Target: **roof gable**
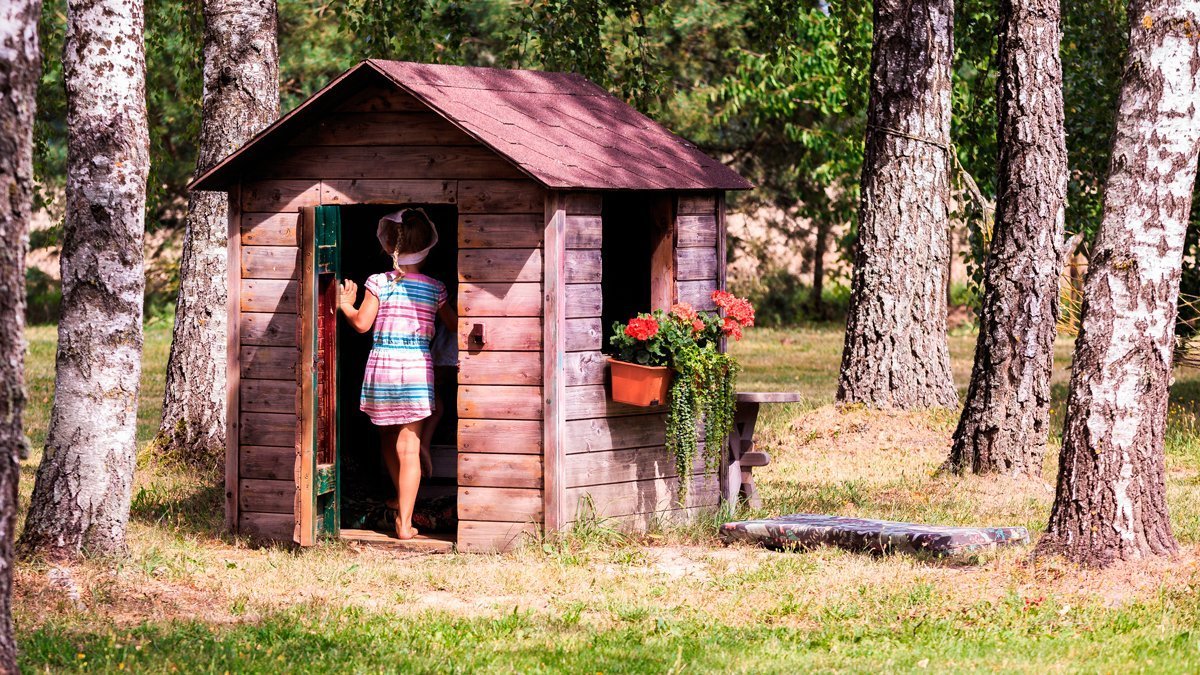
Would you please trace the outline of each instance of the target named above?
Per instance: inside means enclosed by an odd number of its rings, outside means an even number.
[[[240,170],[254,157],[318,115],[331,111],[346,96],[381,77],[408,93],[548,189],[645,190],[751,189],[752,185],[744,178],[585,78],[575,74],[423,64],[393,61],[368,60],[349,70],[194,181],[190,189],[219,190],[235,181]]]

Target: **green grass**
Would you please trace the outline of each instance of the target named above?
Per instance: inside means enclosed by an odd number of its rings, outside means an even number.
[[[1022,549],[942,561],[899,556],[878,558],[825,549],[787,554],[719,546],[712,535],[719,515],[642,536],[622,536],[605,522],[588,522],[570,532],[501,556],[395,556],[333,542],[301,551],[280,547],[256,548],[221,532],[220,487],[213,479],[157,462],[144,451],[137,471],[127,559],[85,561],[67,568],[80,594],[77,602],[50,581],[52,566],[35,560],[17,564],[14,608],[23,669],[29,672],[129,671],[142,672],[446,672],[503,671],[641,672],[972,671],[1195,672],[1200,670],[1200,582],[1195,555],[1200,539],[1200,440],[1197,406],[1200,376],[1180,370],[1173,388],[1167,439],[1168,498],[1184,557],[1089,573],[1051,560],[1032,564]],[[835,328],[754,331],[733,349],[745,365],[742,389],[801,391],[802,404],[766,407],[755,442],[773,457],[757,474],[765,509],[737,515],[813,511],[949,523],[1026,525],[1036,534],[1044,526],[1052,495],[1042,484],[937,474],[955,419],[954,412],[888,413],[832,408],[842,336]],[[30,328],[28,432],[37,448],[44,439],[53,387],[54,330]],[[169,340],[169,322],[148,326],[138,436],[144,447],[155,431]],[[969,374],[973,335],[951,336],[952,367],[961,390]],[[1060,425],[1071,346],[1065,342],[1057,350],[1055,415]],[[22,464],[22,510],[27,502],[38,455]],[[1053,481],[1057,462],[1051,451],[1043,478]]]

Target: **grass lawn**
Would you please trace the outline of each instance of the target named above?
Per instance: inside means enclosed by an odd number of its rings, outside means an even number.
[[[1030,562],[1028,548],[943,561],[858,555],[832,550],[778,553],[718,544],[711,521],[628,538],[599,522],[504,555],[395,555],[333,542],[307,550],[256,548],[222,533],[218,480],[140,457],[127,557],[58,568],[36,560],[17,564],[14,606],[23,670],[34,672],[101,670],[216,672],[379,671],[795,672],[800,671],[1200,671],[1200,489],[1200,433],[1197,428],[1200,373],[1180,370],[1173,389],[1167,455],[1171,517],[1184,553],[1177,558],[1087,572],[1056,561]],[[1057,458],[1047,457],[1043,482],[937,475],[956,421],[955,412],[887,413],[832,407],[841,347],[840,329],[756,330],[734,348],[746,367],[741,388],[796,390],[806,395],[803,403],[765,409],[758,439],[773,461],[757,473],[766,514],[810,511],[944,523],[1024,525],[1039,533],[1048,516]],[[37,448],[44,440],[53,388],[54,329],[30,328],[28,432]],[[161,399],[170,325],[148,326],[139,427],[143,447],[153,433]],[[951,336],[955,378],[961,389],[967,382],[974,335]],[[1062,344],[1055,372],[1056,400],[1064,399],[1070,346]],[[26,507],[40,453],[22,464],[22,512]]]

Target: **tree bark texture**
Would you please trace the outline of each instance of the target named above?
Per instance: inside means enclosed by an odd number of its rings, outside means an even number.
[[[859,221],[846,334],[838,387],[838,401],[902,409],[956,405],[957,395],[952,382],[946,332],[946,270],[949,260],[949,151],[953,0],[877,0],[874,5],[874,38]]]
[[[106,555],[123,553],[136,451],[137,412],[142,343],[144,209],[149,158],[145,92],[142,0],[69,0],[63,62],[67,101],[68,149],[65,223],[61,262],[63,296],[56,359],[55,395],[44,456],[40,466],[21,543],[26,552],[40,552],[51,558],[71,558],[83,552]]]
[[[0,194],[5,196],[0,202],[0,260],[0,672],[17,672],[16,651],[11,612],[13,546],[15,537],[19,471],[18,458],[24,443],[23,416],[25,401],[24,385],[25,265],[33,190],[33,130],[37,86],[41,73],[41,60],[37,30],[42,0],[10,0],[0,7]]]
[[[1082,564],[1094,566],[1176,551],[1165,500],[1164,442],[1182,254],[1200,148],[1200,49],[1196,34],[1200,21],[1200,0],[1136,0],[1130,4],[1130,45],[1123,74],[1102,218],[1085,283],[1080,332],[1076,344],[1055,502],[1046,535],[1038,542],[1039,553],[1057,553]]]
[[[1048,432],[1054,343],[1059,300],[1059,279],[1068,252],[1064,234],[1067,163],[1063,114],[1059,0],[1002,0],[1000,7],[998,110],[999,167],[996,223],[985,267],[979,334],[965,406],[955,434],[949,465],[957,471],[1040,476]]]
[[[189,200],[175,320],[158,441],[163,451],[205,466],[219,466],[225,443],[226,334],[228,195],[217,192],[193,192]],[[197,174],[206,171],[279,116],[276,0],[205,0],[204,84]]]

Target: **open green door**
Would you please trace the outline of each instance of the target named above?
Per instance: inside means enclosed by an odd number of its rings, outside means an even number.
[[[295,540],[302,545],[312,545],[322,538],[337,538],[340,530],[340,424],[338,404],[339,374],[337,353],[338,294],[341,277],[341,214],[337,205],[304,208],[303,217],[305,243],[302,269],[301,336],[301,363],[309,366],[301,376],[302,416],[300,447],[297,459],[297,529]]]

